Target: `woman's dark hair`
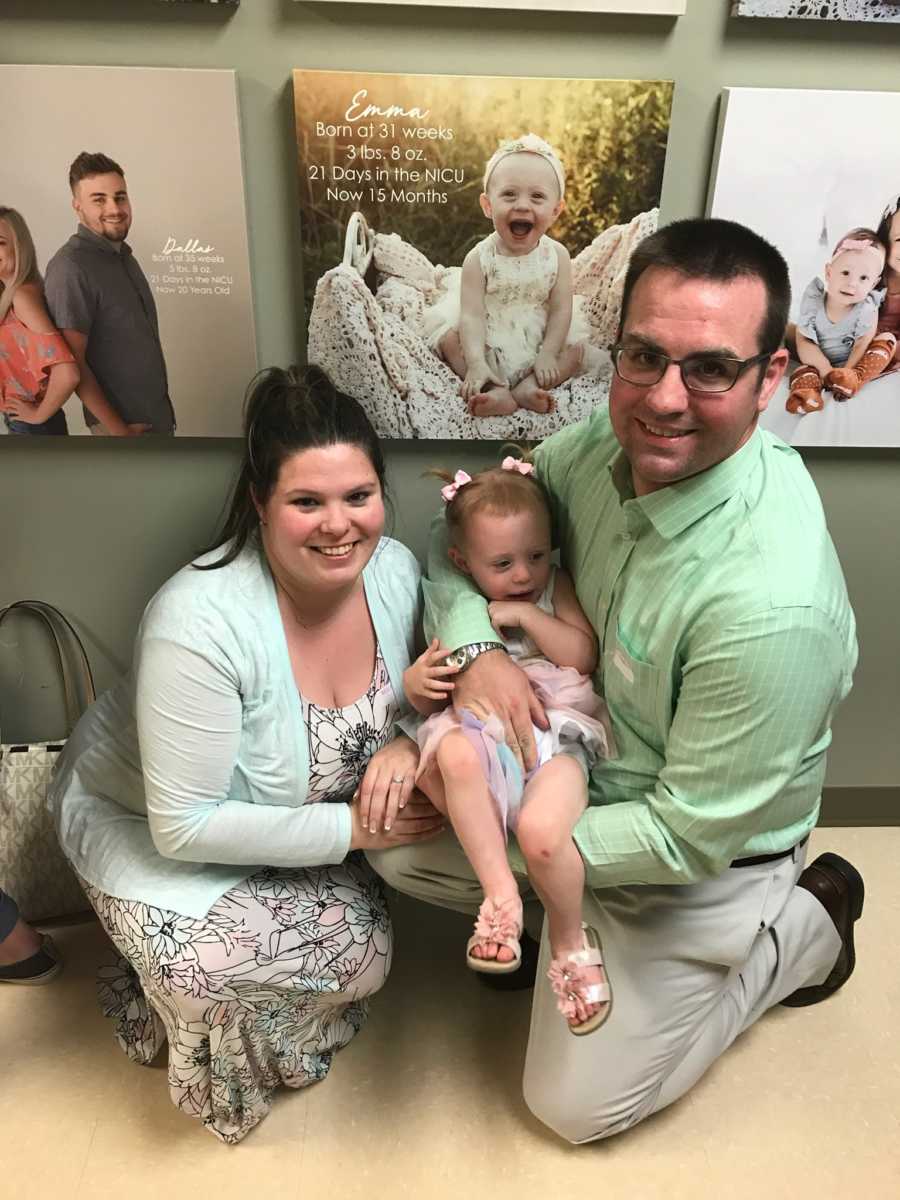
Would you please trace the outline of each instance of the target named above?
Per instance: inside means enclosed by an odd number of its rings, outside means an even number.
[[[894,217],[900,209],[900,196],[899,196],[887,206],[882,214],[876,233],[884,248],[889,256],[891,249],[890,235],[892,222]]]
[[[326,374],[317,366],[276,368],[263,370],[249,385],[244,407],[244,440],[243,459],[224,522],[216,539],[201,554],[228,544],[221,558],[209,564],[192,564],[199,570],[220,568],[233,561],[258,533],[259,519],[255,501],[265,506],[275,488],[284,462],[297,452],[336,445],[350,445],[359,448],[369,460],[377,476],[382,493],[386,497],[385,462],[379,439],[359,402],[336,389]]]

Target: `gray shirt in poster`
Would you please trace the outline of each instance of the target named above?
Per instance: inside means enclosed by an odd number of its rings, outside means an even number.
[[[831,321],[827,314],[825,306],[825,286],[821,278],[817,277],[812,280],[803,293],[797,323],[798,331],[817,344],[832,366],[844,366],[856,341],[861,337],[874,330],[877,323],[879,305],[884,295],[883,291],[876,290],[869,293],[862,301],[855,305],[837,322]]]
[[[173,434],[175,427],[174,411],[168,394],[166,366],[159,335],[157,312],[150,287],[129,246],[124,241],[116,245],[81,225],[47,264],[44,287],[49,311],[57,329],[73,329],[87,336],[86,361],[108,400],[126,422],[150,424],[152,434]],[[97,419],[85,409],[86,424],[97,425]]]

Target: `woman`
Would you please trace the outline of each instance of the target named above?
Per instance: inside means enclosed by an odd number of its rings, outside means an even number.
[[[38,435],[65,435],[68,431],[62,407],[78,385],[80,377],[74,358],[63,336],[52,324],[44,302],[41,278],[37,268],[34,245],[25,219],[14,209],[0,205],[0,405],[8,431],[12,433]]]
[[[29,435],[67,435],[68,429],[63,407],[80,383],[80,372],[64,336],[52,323],[45,303],[41,277],[37,268],[35,248],[28,226],[19,211],[0,205],[0,410],[9,433]],[[145,424],[126,424],[105,398],[91,398],[86,404],[108,434],[115,436],[137,436],[149,430]]]
[[[266,1114],[276,1085],[304,1086],[328,1073],[332,1052],[349,1042],[365,1020],[369,996],[384,983],[391,960],[391,929],[379,882],[358,851],[418,841],[441,829],[441,819],[423,798],[411,795],[418,751],[396,724],[403,710],[402,674],[413,654],[419,602],[419,571],[411,552],[383,535],[385,466],[377,438],[361,407],[313,369],[264,372],[248,397],[243,462],[232,504],[216,548],[176,574],[149,603],[138,634],[133,679],[124,681],[89,710],[66,745],[53,789],[61,843],[86,885],[87,894],[125,962],[99,981],[107,1013],[118,1018],[118,1039],[133,1059],[149,1063],[168,1034],[170,1091],[177,1106],[199,1117],[222,1141],[237,1142]],[[377,833],[364,826],[353,798],[360,788],[396,817]]]

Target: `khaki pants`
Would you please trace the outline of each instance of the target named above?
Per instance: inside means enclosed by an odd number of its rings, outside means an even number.
[[[545,977],[550,958],[546,929],[543,934],[524,1075],[524,1099],[535,1116],[572,1143],[584,1142],[620,1133],[684,1095],[745,1028],[799,987],[824,982],[839,953],[841,941],[828,915],[810,893],[794,886],[805,860],[806,846],[783,859],[757,866],[729,869],[716,879],[685,886],[635,885],[585,891],[584,920],[598,929],[613,996],[612,1015],[598,1032],[578,1039],[569,1033]],[[449,833],[424,844],[368,854],[369,861],[388,883],[412,897],[474,914],[483,896],[456,839]],[[525,879],[521,880],[527,911],[533,908]]]

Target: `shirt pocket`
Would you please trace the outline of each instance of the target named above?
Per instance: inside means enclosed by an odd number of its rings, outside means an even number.
[[[657,667],[638,658],[628,650],[618,628],[611,648],[604,652],[604,693],[615,726],[623,724],[634,732],[649,746],[662,754],[668,722],[664,714],[666,690],[662,671]]]

